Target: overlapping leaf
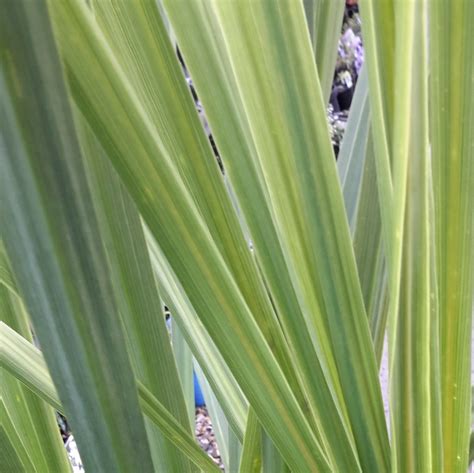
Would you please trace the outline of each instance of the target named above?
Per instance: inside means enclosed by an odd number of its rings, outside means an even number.
[[[84,163],[77,139],[67,92],[46,6],[43,2],[8,1],[1,4],[0,46],[2,55],[0,85],[2,133],[5,144],[0,160],[2,219],[1,231],[18,284],[66,412],[73,427],[85,467],[93,471],[154,471],[130,362],[124,346],[124,338],[111,286],[110,275],[85,174]]]
[[[0,322],[0,339],[2,343],[0,353],[0,366],[6,369],[27,386],[33,392],[60,411],[64,412],[63,408],[48,371],[47,367],[40,351],[2,322]],[[214,472],[219,471],[213,462],[200,448],[188,432],[179,423],[167,409],[157,400],[143,384],[139,382],[138,387],[141,408],[147,416],[161,431],[165,437],[169,440],[203,471]]]
[[[185,456],[204,470],[215,468],[192,440],[178,376],[161,310],[164,301],[179,327],[175,349],[190,399],[191,350],[205,373],[205,389],[213,405],[229,471],[327,471],[465,471],[468,460],[470,388],[469,347],[472,320],[473,217],[474,37],[467,21],[474,15],[474,2],[404,2],[361,0],[367,63],[360,79],[337,167],[332,152],[325,115],[338,32],[337,24],[343,2],[275,0],[224,2],[213,0],[197,2],[137,0],[133,2],[68,0],[48,3],[72,95],[80,112],[74,124],[44,3],[12,2],[13,20],[2,22],[2,114],[8,127],[2,130],[2,196],[9,224],[4,232],[29,307],[62,401],[58,399],[44,366],[21,364],[24,353],[12,344],[5,359],[19,356],[15,373],[57,407],[68,410],[87,467],[127,471],[131,465],[143,471],[154,469],[193,469]],[[223,178],[200,122],[170,38],[174,34],[191,75],[224,166]],[[387,317],[391,376],[391,440],[389,446],[377,375]],[[5,422],[0,438],[10,466],[30,463],[10,425]],[[82,147],[90,159],[88,182],[74,126],[80,124]],[[0,279],[10,296],[18,297],[11,277],[0,269]],[[124,453],[132,436],[140,439],[141,452]],[[147,437],[138,404],[149,419]],[[179,345],[187,351],[181,362]]]
[[[70,75],[70,81],[78,106],[92,128],[100,131],[97,136],[135,201],[145,221],[168,259],[192,303],[248,399],[258,412],[259,418],[289,463],[296,469],[319,468],[325,471],[328,465],[283,373],[251,312],[209,230],[185,185],[170,154],[171,150],[166,148],[115,58],[93,18],[81,2],[73,1],[52,4],[59,40]],[[288,428],[295,434],[288,438]]]
[[[464,472],[468,461],[468,447],[470,426],[469,411],[471,404],[471,352],[472,335],[474,262],[474,32],[470,19],[474,13],[474,1],[456,2],[434,2],[429,5],[429,51],[431,64],[430,75],[430,131],[433,183],[433,197],[435,221],[435,253],[438,284],[435,290],[439,305],[439,343],[444,467],[446,471]]]

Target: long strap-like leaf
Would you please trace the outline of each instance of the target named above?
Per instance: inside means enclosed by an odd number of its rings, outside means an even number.
[[[152,263],[156,276],[160,292],[166,303],[173,313],[174,324],[178,324],[191,350],[203,369],[226,415],[231,426],[239,440],[243,440],[248,403],[219,351],[200,320],[190,301],[158,246],[151,235],[147,235]]]
[[[333,415],[326,421],[333,426],[332,431],[340,440],[347,437],[336,402],[332,398],[331,383],[338,383],[334,361],[318,360],[315,345],[316,332],[311,311],[302,309],[298,300],[298,283],[291,278],[291,263],[286,261],[273,214],[272,205],[257,157],[254,141],[238,90],[237,85],[216,13],[211,3],[197,2],[190,5],[183,11],[179,2],[170,2],[165,5],[174,27],[200,97],[203,103],[225,166],[250,232],[253,248],[289,343],[292,356],[305,391],[309,419],[314,423],[319,408]],[[323,326],[318,335],[326,340],[320,343],[327,347],[329,343]],[[338,384],[333,390],[340,393]],[[326,382],[330,388],[322,388]]]
[[[192,303],[248,399],[257,412],[262,423],[274,439],[289,465],[298,470],[316,469],[327,470],[328,464],[289,386],[285,377],[226,264],[167,150],[163,147],[156,130],[150,121],[120,66],[112,55],[104,37],[81,1],[52,2],[58,35],[69,70],[71,83],[78,105],[92,128],[100,130],[99,139],[137,205],[140,212],[186,291]],[[292,436],[286,435],[289,428]]]
[[[368,89],[367,67],[364,66],[358,79],[352,105],[338,158],[337,164],[343,190],[344,200],[352,235],[354,248],[364,301],[371,330],[377,360],[380,362],[381,358],[387,318],[387,281],[385,256],[382,238],[380,207],[377,182],[376,163],[372,133],[370,125],[370,111]]]
[[[297,284],[298,296],[311,311],[322,337],[325,331],[330,335],[333,350],[324,355],[335,358],[342,387],[353,393],[346,403],[356,444],[360,446],[359,457],[363,466],[386,469],[388,465],[388,444],[373,352],[365,350],[371,343],[346,220],[326,123],[325,110],[313,61],[306,60],[312,54],[305,28],[304,12],[298,2],[264,2],[212,2],[237,86],[250,127],[262,176],[271,200],[279,239],[283,245],[286,262],[291,264],[291,274]],[[380,405],[379,414],[363,419],[359,415],[370,398],[371,406]],[[372,448],[367,448],[367,432],[374,442]],[[334,461],[344,461],[341,457],[334,456]],[[328,436],[333,432],[329,429],[324,429]]]
[[[437,296],[439,302],[440,332],[441,388],[444,470],[456,473],[464,472],[467,464],[470,426],[469,410],[471,405],[471,353],[474,294],[474,129],[474,30],[471,19],[474,15],[474,2],[469,0],[454,2],[429,2],[430,97],[431,101],[430,118],[430,131],[435,219],[436,267],[438,277]]]
[[[60,412],[64,412],[62,405],[48,371],[47,367],[40,351],[26,340],[15,332],[2,322],[0,322],[0,339],[2,343],[0,351],[0,366],[6,369],[26,385],[26,386]],[[138,382],[138,391],[142,410],[155,425],[159,427],[163,434],[191,460],[206,472],[215,472],[219,470],[210,458],[204,453],[191,436],[179,423],[173,416],[150,392],[142,383]]]
[[[0,370],[0,395],[7,415],[16,430],[33,465],[31,471],[53,470],[59,472],[69,472],[69,464],[57,424],[55,412],[45,403],[36,397],[9,373],[4,370]],[[17,287],[3,243],[0,240],[0,271],[2,275],[0,282],[0,320],[10,326],[31,342],[32,338],[30,323],[24,305],[17,292]]]
[[[94,8],[97,20],[117,60],[122,67],[140,100],[140,105],[156,128],[160,141],[197,206],[210,233],[263,334],[276,357],[297,397],[302,397],[283,335],[243,233],[242,229],[224,183],[223,178],[201,124],[174,50],[166,33],[155,2],[144,0],[129,2],[113,0],[96,2]]]
[[[79,115],[76,120],[81,126],[81,143],[86,157],[89,179],[94,198],[94,204],[98,214],[102,236],[110,263],[113,269],[114,287],[119,305],[121,317],[125,328],[127,345],[135,374],[157,399],[180,421],[182,426],[191,434],[191,427],[171,346],[170,339],[162,311],[161,302],[157,290],[140,217],[132,201],[92,131]],[[159,471],[164,470],[185,472],[193,469],[187,460],[168,442],[164,440],[158,430],[147,422],[147,431],[155,469]],[[189,381],[192,382],[192,371],[189,375]]]
[[[25,473],[28,471],[37,472],[31,457],[31,451],[27,450],[24,445],[24,439],[20,436],[20,432],[16,429],[5,405],[3,397],[0,396],[0,445],[2,454],[0,458],[0,471],[8,471],[18,473]]]
[[[0,157],[1,231],[22,294],[69,420],[73,426],[85,468],[91,471],[153,471],[142,414],[139,407],[135,384],[113,295],[108,267],[86,179],[83,160],[76,135],[68,95],[45,2],[5,1],[0,4],[0,47],[1,51],[0,104],[3,137],[7,146]]]
[[[437,353],[432,351],[432,338],[438,323],[436,301],[432,293],[435,282],[431,279],[437,274],[433,270],[432,236],[431,173],[429,164],[428,103],[427,76],[428,72],[427,35],[427,2],[419,2],[419,6],[404,5],[397,11],[400,26],[397,30],[397,70],[406,72],[400,79],[400,96],[395,108],[394,159],[405,162],[407,177],[394,173],[394,179],[406,179],[406,198],[396,198],[405,206],[400,211],[403,216],[401,239],[402,249],[400,271],[400,291],[398,297],[398,311],[396,319],[390,322],[389,331],[391,366],[391,415],[394,461],[394,467],[399,471],[442,471],[440,438],[439,433],[439,406],[435,393],[439,391],[438,364]],[[404,52],[405,40],[410,40],[419,47],[411,56],[409,66]],[[404,189],[395,180],[395,188]],[[394,163],[395,172],[398,166]]]
[[[260,424],[253,409],[249,409],[243,446],[241,456],[241,460],[239,468],[239,473],[260,473],[262,468],[262,434],[263,432]]]

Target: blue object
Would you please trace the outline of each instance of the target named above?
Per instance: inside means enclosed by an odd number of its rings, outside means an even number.
[[[195,407],[200,407],[205,406],[205,402],[203,394],[196,374],[193,369],[194,394],[195,402]],[[170,332],[172,329],[172,324],[171,317],[170,317],[166,320],[166,324]]]
[[[195,372],[193,370],[194,387],[195,407],[201,407],[205,405],[205,402],[199,382]]]

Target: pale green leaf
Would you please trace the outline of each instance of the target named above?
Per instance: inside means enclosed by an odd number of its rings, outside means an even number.
[[[309,420],[318,432],[315,419],[318,406],[325,406],[324,411],[334,413],[334,417],[328,420],[337,436],[336,425],[340,428],[339,441],[346,434],[340,424],[340,415],[330,392],[321,387],[320,379],[333,374],[336,370],[332,359],[328,362],[332,365],[332,373],[324,372],[313,345],[316,333],[310,313],[301,309],[298,299],[297,288],[291,278],[291,267],[285,259],[274,220],[272,206],[256,154],[254,139],[238,91],[238,85],[229,60],[218,19],[211,3],[191,3],[184,11],[179,2],[164,2],[178,37],[180,46],[203,104],[228,174],[250,233],[254,252],[269,289],[281,323],[288,338],[294,364],[298,366],[298,374],[304,387],[306,398],[302,406]]]
[[[243,440],[248,403],[240,388],[225,362],[221,354],[204,327],[185,292],[152,236],[148,233],[147,238],[152,262],[160,291],[165,302],[172,312],[174,321],[179,327],[191,351],[202,369],[219,403],[225,414],[230,426],[234,431],[239,441]]]
[[[234,33],[229,40],[231,29],[241,22],[252,26],[251,9],[244,1],[241,8],[249,12],[248,18],[241,18],[237,24],[238,14],[230,14],[232,26],[227,27],[218,17],[219,3],[196,3],[183,10],[181,3],[169,1],[165,6],[209,120],[211,129],[250,231],[255,252],[266,279],[300,373],[304,386],[310,412],[324,411],[324,416],[315,415],[327,428],[314,427],[318,434],[332,436],[332,444],[340,447],[342,439],[346,438],[349,446],[352,440],[345,430],[342,419],[347,415],[345,404],[339,410],[333,397],[341,396],[337,371],[327,337],[328,323],[324,314],[319,314],[321,301],[315,300],[321,293],[319,278],[311,264],[312,247],[305,246],[295,237],[298,230],[304,243],[308,222],[314,217],[313,196],[294,196],[303,187],[299,179],[311,175],[311,171],[303,171],[303,162],[298,174],[288,168],[288,157],[309,154],[308,150],[284,148],[284,132],[293,125],[294,146],[304,127],[299,117],[293,124],[291,111],[281,108],[273,115],[268,113],[268,103],[275,107],[282,93],[276,78],[285,77],[277,65],[270,71],[269,61],[276,53],[278,40],[274,38],[263,41],[262,32]],[[258,74],[259,79],[248,80],[254,94],[248,101],[257,108],[251,128],[242,100],[243,85],[237,82],[236,73],[239,69],[242,75]],[[264,163],[257,152],[255,141],[260,134],[272,148],[265,156],[275,159],[279,156],[282,162],[277,181],[276,174],[278,167],[274,162]],[[335,461],[353,466],[349,447],[342,449],[348,457],[334,454]],[[319,130],[330,147],[325,116],[320,116]],[[283,241],[300,249],[299,257],[288,254],[288,248],[281,247]],[[274,215],[282,199],[287,205],[285,213]],[[237,41],[232,52],[228,49],[234,38],[247,38],[245,44]],[[233,53],[238,60],[249,58],[245,65],[231,64]],[[260,39],[258,46],[254,46],[254,58],[250,57],[251,43]],[[332,149],[326,148],[328,162],[332,165]],[[270,201],[268,183],[273,181],[274,191]],[[295,52],[291,52],[290,57],[302,57]],[[262,130],[267,126],[268,135],[262,135]],[[295,67],[284,64],[285,71]],[[288,46],[292,42],[286,37],[284,41]],[[265,110],[265,120],[262,119],[261,110]],[[307,103],[312,103],[311,98],[305,98]],[[317,148],[313,142],[309,149]],[[319,184],[310,189],[324,187]],[[300,26],[302,34],[305,26]],[[303,215],[307,209],[309,216]],[[318,330],[316,335],[315,318]]]
[[[379,204],[375,159],[370,118],[367,70],[364,66],[358,79],[352,105],[338,158],[337,165],[343,191],[344,200],[352,235],[360,282],[375,349],[377,361],[380,362],[381,358],[386,325],[388,299],[387,294],[387,277],[381,229],[380,202]]]
[[[307,60],[312,53],[305,27],[304,13],[299,2],[214,2],[216,21],[220,28],[237,87],[251,130],[261,174],[264,178],[285,259],[291,266],[290,272],[302,306],[311,308],[311,324],[317,327],[320,346],[321,361],[329,364],[333,356],[341,384],[351,395],[345,404],[359,457],[365,468],[370,464],[388,468],[388,443],[374,355],[366,349],[371,343],[354,257],[326,123],[325,108],[319,88],[317,73],[312,61]],[[330,427],[319,430],[332,441],[325,441],[334,447],[346,438],[348,447],[341,449],[347,457],[331,453],[331,460],[354,470],[357,461],[350,457],[351,438],[341,425],[339,436],[333,435],[345,416],[336,408],[326,410],[318,419],[327,423],[332,413],[335,418]],[[379,406],[378,413],[368,418],[359,414],[369,406]],[[178,14],[170,15],[179,43],[183,42],[176,26]],[[174,2],[164,2],[169,14]],[[324,334],[329,337],[332,351],[328,349]],[[214,122],[210,116],[211,130]]]
[[[13,424],[4,402],[3,397],[0,396],[0,446],[2,454],[0,457],[0,471],[15,473],[24,473],[37,471],[28,452],[23,443],[23,440]]]
[[[439,303],[440,333],[441,389],[444,470],[456,473],[464,472],[467,464],[470,429],[469,411],[471,404],[471,353],[474,292],[473,288],[474,244],[474,89],[474,31],[471,20],[474,14],[474,1],[468,0],[456,2],[429,2],[429,51],[431,62],[429,81],[431,102],[430,115],[430,129],[435,223],[436,267],[438,277],[437,296]]]
[[[295,395],[299,395],[299,388],[281,329],[244,237],[243,232],[224,183],[223,178],[197,115],[196,110],[171,44],[166,34],[156,5],[149,1],[128,2],[110,1],[95,3],[94,11],[99,24],[114,54],[139,98],[141,106],[155,126],[162,146],[167,152],[194,201],[219,251],[232,273],[233,277],[263,334],[282,368]],[[168,116],[181,117],[180,119],[168,120]]]
[[[431,256],[431,222],[430,199],[431,173],[429,164],[427,66],[427,2],[419,6],[405,5],[399,8],[400,22],[397,26],[396,70],[401,71],[399,98],[395,109],[396,127],[394,135],[394,158],[405,162],[406,176],[394,174],[394,179],[406,180],[406,197],[398,196],[397,201],[405,208],[400,211],[404,221],[402,227],[402,255],[400,273],[400,287],[397,319],[389,325],[390,353],[393,369],[391,373],[391,420],[394,451],[394,468],[398,471],[442,471],[440,445],[435,442],[439,415],[432,403],[434,399],[429,392],[439,390],[439,380],[435,375],[438,359],[431,356],[432,326],[437,324],[437,314],[432,309],[433,299],[432,295],[431,266],[434,262]],[[402,53],[407,41],[418,45],[417,50],[406,56]],[[399,183],[394,180],[396,189]]]
[[[367,60],[370,96],[373,120],[372,125],[375,151],[377,159],[377,169],[381,203],[386,220],[384,224],[385,239],[389,240],[391,228],[390,214],[389,209],[392,204],[393,192],[393,187],[391,165],[391,149],[393,137],[393,118],[395,98],[395,90],[394,86],[396,78],[394,73],[395,61],[395,42],[394,1],[390,0],[379,2],[372,0],[361,0],[360,5],[362,24],[362,30]]]
[[[250,408],[248,413],[245,433],[239,469],[239,473],[260,473],[262,468],[262,429],[257,417],[252,408]]]
[[[144,219],[158,241],[179,279],[186,288],[194,307],[198,307],[200,317],[249,400],[255,408],[263,425],[271,434],[288,463],[296,469],[320,468],[327,471],[328,465],[283,373],[241,294],[188,191],[144,110],[96,24],[81,1],[51,2],[56,28],[70,75],[70,82],[77,104],[91,127],[100,129],[100,141],[135,201]],[[288,438],[288,428],[295,434]]]
[[[229,473],[239,473],[240,458],[242,449],[242,445],[235,435],[232,430],[229,430],[228,436],[229,440]]]

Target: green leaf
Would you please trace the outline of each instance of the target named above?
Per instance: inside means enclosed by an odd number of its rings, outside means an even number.
[[[18,292],[17,284],[14,278],[4,245],[2,240],[0,240],[0,283],[8,289],[12,294],[17,296],[20,300],[20,296]],[[3,139],[2,140],[1,145],[4,146]],[[4,152],[2,148],[2,153]]]
[[[159,402],[141,383],[139,386],[140,402],[143,411],[155,424],[159,426],[164,435],[170,440],[192,461],[201,469],[207,472],[216,473],[220,470],[209,456],[203,452],[201,448],[187,432]]]
[[[393,125],[393,118],[395,103],[395,82],[396,78],[394,73],[395,63],[395,22],[393,21],[395,8],[393,0],[378,2],[371,0],[361,0],[360,7],[362,22],[362,29],[369,80],[370,99],[373,119],[372,126],[376,160],[384,229],[384,238],[388,249],[392,227],[390,208],[392,204],[393,194],[392,157]]]
[[[23,461],[30,471],[49,471],[66,472],[70,469],[63,443],[58,427],[54,410],[35,396],[17,380],[5,370],[0,370],[0,395],[5,413],[22,443],[21,448],[27,451],[28,462]],[[22,302],[16,293],[12,292],[11,288],[16,286],[14,279],[3,243],[0,240],[0,268],[5,277],[3,281],[7,280],[11,283],[7,286],[0,282],[0,321],[4,322],[30,341],[32,340],[30,324]],[[21,447],[15,444],[15,448]]]
[[[87,183],[66,89],[46,7],[44,2],[8,1],[1,4],[0,44],[2,57],[0,83],[2,131],[6,146],[0,161],[1,170],[2,234],[18,284],[69,420],[73,429],[85,468],[91,471],[153,471],[152,464],[135,384],[111,287],[109,272]]]
[[[320,80],[323,97],[325,104],[329,102],[337,56],[338,44],[340,36],[345,4],[344,0],[303,0],[304,7],[310,36]]]
[[[388,309],[392,320],[396,318],[400,264],[401,259],[400,226],[403,222],[403,218],[399,216],[395,219],[393,208],[401,191],[394,188],[394,167],[393,146],[395,95],[395,39],[394,4],[393,0],[378,2],[371,0],[361,0],[360,7],[362,22],[362,30],[365,48],[366,66],[368,73],[370,102],[372,119],[371,124],[377,177],[377,181],[383,236],[383,245],[385,252],[390,296]],[[404,161],[398,158],[399,163]]]
[[[435,222],[436,268],[438,277],[437,296],[439,302],[440,338],[442,425],[442,451],[445,471],[464,472],[468,461],[469,437],[471,428],[469,414],[471,403],[471,354],[473,309],[474,221],[473,203],[474,197],[474,33],[470,19],[474,16],[474,1],[436,2],[429,4],[429,52],[431,60],[429,90],[431,100],[430,115],[430,131]]]
[[[64,412],[44,360],[40,351],[2,322],[0,322],[0,340],[2,341],[0,353],[0,365],[25,384],[35,393],[60,411]],[[164,435],[198,466],[206,472],[214,472],[219,471],[217,467],[209,457],[202,451],[193,438],[176,420],[169,412],[150,392],[142,383],[138,382],[138,387],[141,408],[151,421],[160,428]]]
[[[235,435],[232,430],[229,430],[228,437],[229,435],[229,473],[238,473],[239,469],[242,445]]]
[[[2,397],[0,397],[0,446],[2,453],[0,460],[0,471],[16,473],[20,473],[29,471],[34,472],[36,469],[28,452],[23,444],[23,441],[18,432],[15,428],[9,414]]]
[[[328,406],[324,410],[335,414],[329,421],[336,436],[335,424],[341,429],[339,439],[346,435],[338,419],[340,415],[329,392],[321,387],[327,381],[319,382],[322,377],[329,375],[323,371],[313,346],[315,331],[309,313],[302,310],[297,299],[297,288],[291,279],[290,268],[280,245],[278,230],[272,214],[272,206],[257,158],[254,140],[240,97],[236,92],[238,87],[228,56],[216,13],[210,3],[192,3],[183,10],[177,1],[165,5],[178,37],[180,46],[203,104],[233,188],[250,231],[253,248],[289,343],[293,362],[298,368],[298,374],[304,387],[306,398],[301,406],[317,433],[316,418],[317,406]],[[320,374],[315,377],[315,368]]]
[[[0,336],[2,343],[0,353],[0,362],[3,368],[5,369],[56,410],[64,414],[64,410],[50,375],[45,361],[39,349],[25,339],[3,322],[0,322]]]
[[[94,9],[98,22],[115,56],[134,88],[141,106],[157,129],[163,148],[169,152],[169,156],[196,204],[218,249],[232,273],[233,277],[263,334],[270,346],[296,395],[300,392],[281,329],[244,237],[240,223],[226,189],[223,178],[201,125],[175,53],[172,48],[155,4],[149,1],[131,2],[112,1],[108,2],[97,2]],[[169,116],[179,116],[180,120],[168,120]]]
[[[470,437],[469,450],[469,465],[471,465],[474,461],[474,432],[471,431]]]
[[[377,184],[376,167],[373,143],[369,135],[367,147],[367,154],[361,184],[362,189],[359,198],[355,228],[353,238],[354,249],[368,318],[377,361],[380,363],[385,335],[388,312],[388,286],[387,267],[383,242]]]
[[[225,414],[230,426],[239,440],[242,442],[245,428],[245,420],[248,408],[248,402],[216,346],[204,327],[185,292],[152,236],[147,231],[147,238],[152,262],[160,292],[166,304],[171,310],[173,320],[179,327],[190,349],[203,371],[219,403]]]
[[[260,473],[262,466],[262,431],[261,426],[255,413],[251,407],[247,417],[247,422],[243,446],[241,456],[239,471],[241,473]]]
[[[388,300],[387,293],[387,278],[383,244],[375,158],[370,120],[367,70],[364,66],[358,79],[352,105],[338,158],[337,165],[342,186],[345,205],[353,240],[353,244],[364,301],[372,335],[377,361],[381,360],[386,325]]]
[[[368,92],[367,72],[366,67],[363,67],[356,86],[352,104],[337,161],[337,167],[340,181],[343,192],[344,202],[352,235],[354,235],[358,213],[361,192],[369,186],[362,186],[364,169],[365,169],[367,158],[370,152],[369,138],[370,122],[370,112]]]
[[[262,438],[262,473],[289,473],[291,471],[285,463],[280,455],[276,454],[275,447],[271,440],[269,436],[263,433]]]
[[[41,433],[39,402],[11,373],[60,410],[65,406],[88,470],[105,471],[217,470],[215,465],[197,445],[191,433],[191,351],[197,362],[227,471],[298,472],[465,471],[470,456],[470,343],[473,309],[474,70],[473,1],[427,3],[361,0],[366,64],[359,79],[338,162],[334,159],[326,119],[327,102],[343,0],[177,1],[67,0],[47,3],[6,0],[0,11],[0,76],[0,171],[1,229],[19,284],[0,258],[0,314],[11,326],[23,319],[22,335],[29,336],[28,309],[58,391],[38,350],[0,322],[0,357],[2,365],[0,440],[10,469],[46,470],[49,432]],[[389,348],[391,434],[389,443],[377,372],[387,325]],[[205,113],[199,117],[176,54],[178,47]],[[173,313],[175,359],[161,310],[164,302]],[[210,131],[224,169],[220,170],[208,141]],[[51,414],[49,431],[58,437]],[[70,97],[79,113],[71,115]],[[70,89],[64,86],[63,66]]]
[[[325,108],[319,89],[314,63],[308,59],[312,53],[305,29],[304,14],[298,2],[249,2],[227,3],[215,2],[215,17],[205,29],[216,26],[223,38],[228,63],[235,75],[235,82],[256,148],[257,175],[264,178],[279,241],[292,278],[291,285],[296,288],[300,306],[311,309],[306,324],[310,333],[317,327],[318,333],[316,340],[320,362],[332,369],[335,363],[341,384],[352,395],[345,404],[360,457],[366,467],[373,462],[384,470],[388,467],[388,444],[374,356],[366,349],[371,343],[349,233],[326,123]],[[342,449],[346,456],[332,454],[330,460],[353,470],[356,462],[351,455],[351,440],[341,424],[346,416],[335,407],[324,409],[324,414],[316,417],[327,426],[318,433],[332,438],[324,444],[339,448],[341,440],[347,439],[347,447]],[[187,29],[180,25],[176,3],[164,2],[180,45],[193,27],[188,20]],[[359,413],[368,408],[369,398],[371,406],[379,406],[377,415],[362,418]],[[319,381],[319,388],[305,389],[312,396],[323,390],[324,383],[331,382],[330,374],[326,372],[327,379]],[[209,108],[196,80],[197,87],[207,112]],[[215,129],[217,123],[208,112],[211,129]],[[188,64],[193,57],[183,48]],[[367,433],[374,443],[368,449]],[[238,188],[234,185],[238,198],[242,198]],[[203,19],[213,11],[200,14]],[[195,30],[203,31],[204,27],[194,26]],[[193,78],[196,69],[190,67]],[[186,43],[192,43],[189,34]],[[342,347],[341,338],[347,342]]]
[[[406,180],[406,197],[396,200],[403,206],[402,251],[398,316],[389,329],[393,367],[391,375],[391,419],[394,444],[394,467],[399,471],[442,471],[440,446],[437,442],[439,412],[431,393],[439,390],[439,380],[436,374],[438,359],[432,356],[431,348],[433,328],[438,322],[432,291],[433,262],[431,250],[432,213],[430,208],[431,176],[429,157],[427,67],[427,2],[417,7],[405,5],[398,10],[400,21],[400,36],[397,40],[396,70],[405,72],[400,77],[399,101],[396,105],[395,114],[397,126],[394,135],[394,158],[406,161],[406,177],[399,175],[398,179]],[[407,43],[419,46],[408,55],[402,52]]]
[[[262,423],[271,434],[289,463],[297,469],[319,468],[326,471],[328,465],[299,407],[280,367],[276,361],[224,260],[210,236],[208,229],[168,154],[119,65],[111,54],[104,37],[81,2],[53,2],[55,23],[77,103],[92,128],[100,130],[99,139],[134,199],[143,217],[183,285],[194,307],[199,309],[199,315],[247,397],[255,408]],[[289,427],[295,436],[287,437]],[[128,131],[125,137],[122,131],[124,126]]]
[[[140,217],[128,194],[93,133],[81,117],[77,116],[76,123],[80,124],[82,149],[87,160],[87,168],[102,237],[112,270],[113,283],[121,317],[125,329],[126,339],[135,375],[150,391],[180,422],[183,427],[191,434],[191,423],[194,419],[194,405],[192,409],[192,417],[188,417],[188,413],[168,332],[161,307],[161,301],[157,290]],[[172,447],[170,443],[164,440],[158,429],[147,421],[146,426],[155,469],[159,471],[164,470],[185,472],[193,469],[188,461]],[[192,384],[192,370],[188,379]]]

